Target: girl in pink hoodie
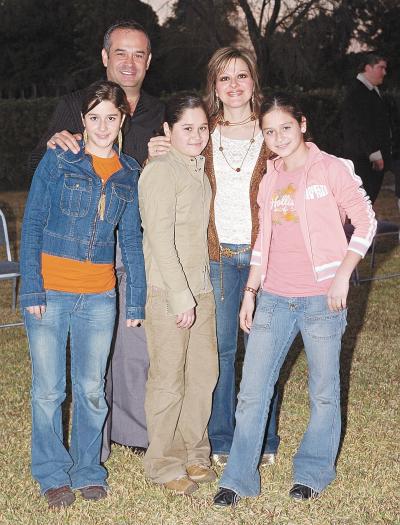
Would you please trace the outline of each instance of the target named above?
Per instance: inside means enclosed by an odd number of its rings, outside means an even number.
[[[250,335],[245,357],[242,379],[236,412],[236,428],[228,462],[220,482],[220,488],[214,499],[215,505],[234,506],[242,496],[254,496],[260,494],[260,478],[258,467],[270,402],[281,367],[296,335],[300,332],[303,339],[309,370],[310,421],[293,461],[294,485],[288,494],[295,500],[314,498],[335,478],[335,463],[341,431],[339,364],[342,336],[346,327],[347,298],[350,277],[357,264],[367,251],[375,233],[376,223],[371,205],[351,162],[320,151],[316,145],[305,141],[307,121],[297,103],[288,95],[279,93],[263,101],[260,123],[267,146],[276,156],[267,162],[267,172],[260,185],[258,196],[260,230],[252,253],[251,268],[240,313],[240,327]],[[347,215],[354,226],[354,233],[348,245],[342,225]]]

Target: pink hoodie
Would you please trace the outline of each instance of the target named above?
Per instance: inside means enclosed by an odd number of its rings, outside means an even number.
[[[353,251],[364,257],[372,241],[376,231],[375,215],[368,196],[361,187],[362,181],[354,172],[353,163],[349,160],[339,158],[321,151],[314,143],[306,143],[310,150],[305,168],[305,173],[296,196],[296,209],[299,215],[300,226],[316,280],[321,281],[333,278],[348,249]],[[272,194],[279,171],[283,163],[282,159],[267,160],[267,171],[260,184],[257,200],[259,207],[259,219],[260,229],[252,252],[251,265],[261,265],[261,285],[264,281],[268,263],[272,226],[270,205]],[[347,214],[355,229],[349,244],[347,242],[343,226]]]

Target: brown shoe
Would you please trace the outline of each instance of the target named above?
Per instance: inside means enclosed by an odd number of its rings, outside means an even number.
[[[170,490],[180,495],[189,495],[198,489],[198,484],[193,481],[186,476],[181,477],[165,483],[163,485],[166,489]]]
[[[88,486],[79,489],[83,499],[87,500],[98,501],[98,500],[103,499],[107,497],[107,493],[106,489],[102,486]]]
[[[52,488],[48,490],[44,494],[47,500],[50,509],[58,509],[63,507],[67,507],[73,504],[75,500],[75,496],[70,487],[68,486],[64,486],[56,488]]]
[[[209,467],[202,465],[189,465],[186,470],[190,479],[198,483],[202,483],[211,482],[215,480],[217,476],[213,470]]]

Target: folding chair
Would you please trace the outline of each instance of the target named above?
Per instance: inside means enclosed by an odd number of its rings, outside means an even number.
[[[12,310],[15,312],[17,295],[17,280],[20,275],[19,268],[19,262],[12,260],[7,225],[5,217],[2,211],[0,209],[0,248],[5,245],[6,259],[0,261],[0,280],[13,280]],[[0,324],[0,328],[22,325],[24,323],[10,323],[8,324]]]

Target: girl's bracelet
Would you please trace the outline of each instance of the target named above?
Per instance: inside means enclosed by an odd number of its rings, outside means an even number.
[[[258,292],[257,290],[251,287],[247,286],[245,287],[244,287],[243,291],[245,292],[247,291],[251,293],[255,296],[257,296]]]

